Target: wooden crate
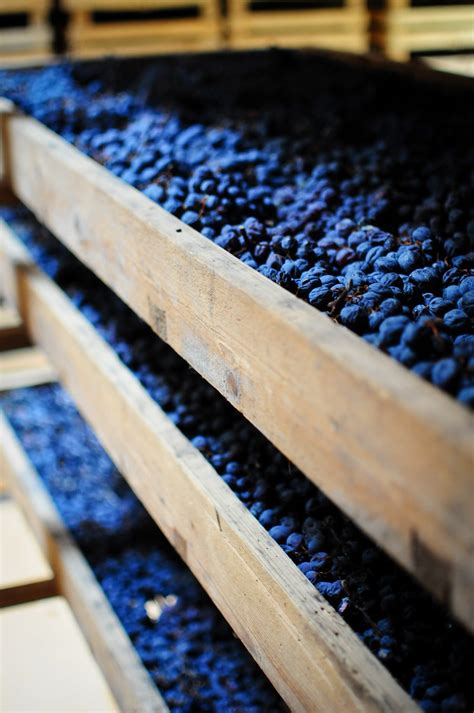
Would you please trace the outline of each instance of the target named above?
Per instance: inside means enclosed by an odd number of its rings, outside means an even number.
[[[335,8],[282,9],[274,9],[275,2],[271,4],[271,9],[258,11],[252,8],[251,0],[227,0],[227,16],[226,27],[229,46],[233,48],[255,48],[272,46],[293,47],[318,47],[357,52],[365,52],[368,48],[368,15],[364,0],[341,0],[341,7]]]
[[[0,28],[0,64],[4,61],[23,59],[42,61],[51,56],[52,31],[48,23],[48,15],[51,4],[50,0],[0,0],[0,18],[20,14],[26,14],[27,26]]]
[[[136,711],[142,713],[167,713],[168,709],[141,662],[121,624],[113,611],[87,562],[63,522],[49,494],[5,418],[0,413],[0,470],[7,481],[8,489],[22,509],[54,573],[57,592],[66,598],[88,642],[121,709],[126,712]]]
[[[410,4],[410,0],[387,0],[384,10],[377,10],[372,13],[372,44],[392,59],[401,60],[409,59],[411,52],[428,52],[436,50],[457,50],[474,49],[474,5],[437,5],[417,7]]]
[[[176,50],[201,50],[218,48],[221,44],[219,0],[136,0],[132,3],[127,0],[63,0],[64,7],[71,14],[67,37],[68,50],[75,56],[83,57],[116,54],[143,54],[165,52]],[[127,21],[111,20],[99,23],[93,13],[128,11],[162,11],[177,10],[193,7],[198,13],[197,17],[169,19],[135,19]]]
[[[321,713],[336,709],[338,713],[415,712],[419,709],[383,667],[238,499],[212,467],[168,418],[100,336],[56,285],[30,263],[27,252],[4,223],[0,228],[2,251],[0,257],[2,283],[13,303],[22,297],[24,318],[32,338],[44,348],[66,387],[114,461],[164,533],[202,584],[237,634],[293,711]]]
[[[474,625],[472,590],[474,575],[472,514],[474,510],[472,415],[460,404],[307,304],[287,292],[218,247],[31,118],[12,114],[6,120],[10,178],[13,190],[36,216],[163,338],[374,539],[440,598],[471,629]],[[422,74],[437,77],[426,68]]]

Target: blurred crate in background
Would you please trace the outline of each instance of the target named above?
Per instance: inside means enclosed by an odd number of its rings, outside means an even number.
[[[368,15],[365,0],[290,0],[227,0],[227,32],[229,45],[233,48],[253,48],[271,46],[300,47],[316,47],[357,52],[365,52],[368,48]]]
[[[172,51],[186,51],[216,49],[221,46],[221,18],[219,0],[63,0],[63,7],[70,15],[66,44],[68,51],[75,56],[95,56],[111,54],[145,54]]]
[[[51,4],[50,0],[0,0],[0,60],[4,62],[28,59],[36,59],[40,61],[50,56],[52,43],[52,31],[48,23],[48,17]]]
[[[372,18],[372,45],[390,58],[398,60],[408,60],[412,53],[428,53],[439,50],[465,50],[474,49],[474,4],[447,1],[436,4],[429,0],[386,0],[380,3],[370,2]]]

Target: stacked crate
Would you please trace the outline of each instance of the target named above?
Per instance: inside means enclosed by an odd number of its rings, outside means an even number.
[[[428,53],[441,50],[454,51],[474,49],[474,4],[418,4],[412,0],[385,0],[384,5],[372,9],[372,37],[373,45],[391,59],[405,60],[410,58],[411,53]]]
[[[218,0],[136,0],[132,3],[127,0],[63,0],[63,6],[70,16],[67,38],[67,46],[70,52],[76,56],[96,56],[112,54],[141,54],[165,52],[178,50],[189,51],[195,50],[214,49],[220,45],[220,18]]]
[[[51,5],[50,0],[0,0],[0,60],[4,62],[12,60],[17,62],[24,59],[43,60],[51,53],[52,33],[48,23],[48,15]]]
[[[282,3],[260,0],[256,2],[249,0],[227,0],[227,31],[228,41],[231,48],[255,48],[272,46],[295,47],[316,47],[358,52],[363,52],[368,49],[368,16],[364,0],[342,0],[336,3],[326,3],[307,1],[297,3],[297,8],[290,2]]]
[[[473,421],[468,411],[302,301],[255,272],[122,181],[41,124],[5,106],[6,178],[14,194],[84,263],[315,483],[472,630],[472,443],[468,440]],[[44,349],[65,386],[140,499],[289,706],[294,711],[357,713],[414,713],[421,710],[225,484],[215,468],[182,433],[61,289],[36,267],[20,242],[4,224],[1,228],[0,273],[6,298],[22,313],[30,338]],[[5,465],[22,498],[22,478],[28,470],[8,429],[3,426]],[[127,681],[118,673],[116,657],[109,664],[115,692],[127,711],[134,709],[124,696]],[[89,627],[101,616],[87,601],[79,606]],[[77,596],[70,570],[64,571],[71,597]],[[157,702],[136,710],[160,710]],[[350,414],[348,393],[355,410]]]

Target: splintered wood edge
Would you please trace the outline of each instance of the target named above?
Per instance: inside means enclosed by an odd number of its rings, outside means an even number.
[[[0,352],[0,391],[4,391],[49,383],[57,379],[56,372],[45,353],[36,346],[32,346],[4,351]]]
[[[138,656],[87,563],[65,526],[49,494],[32,465],[13,431],[4,416],[0,412],[0,465],[7,478],[9,489],[30,523],[38,541],[54,572],[59,592],[65,596],[122,710],[127,713],[168,713],[168,709],[140,661]]]
[[[54,283],[31,265],[20,269],[21,290],[27,309],[26,325],[55,364],[60,377],[120,470],[170,541],[191,569],[293,711],[326,711],[336,704],[340,712],[397,711],[418,711],[417,707],[388,673],[234,495],[211,466],[174,425],[87,321]],[[28,254],[2,227],[5,248],[11,245],[16,258],[23,252],[23,267]],[[7,251],[1,262],[9,262]]]
[[[472,513],[474,509],[472,415],[461,405],[327,317],[246,266],[97,164],[33,119],[9,115],[7,129],[13,189],[40,220],[163,338],[273,442],[276,446],[383,547],[416,576],[468,626],[474,627],[472,591],[474,575]],[[436,566],[426,568],[423,551]]]

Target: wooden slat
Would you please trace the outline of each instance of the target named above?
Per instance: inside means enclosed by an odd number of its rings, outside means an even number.
[[[66,10],[73,11],[77,10],[102,11],[126,11],[153,10],[176,9],[195,6],[202,7],[215,6],[218,0],[132,0],[93,0],[63,0],[63,6]]]
[[[23,299],[25,321],[33,337],[44,347],[58,371],[59,376],[121,471],[170,541],[189,566],[264,671],[293,711],[321,713],[336,710],[340,713],[407,712],[419,710],[387,672],[237,498],[211,466],[174,425],[86,320],[50,280],[31,267],[18,267],[21,248],[4,230],[4,244],[8,250],[2,259],[4,273],[10,265],[20,272],[18,285]]]
[[[197,42],[201,39],[200,33],[205,36],[212,35],[215,29],[205,21],[197,22],[193,19],[184,19],[182,20],[145,21],[124,24],[118,22],[102,23],[92,23],[79,27],[71,33],[71,40],[76,43],[90,41],[125,41],[133,39],[158,39],[162,42],[188,36]]]
[[[196,53],[205,52],[221,48],[221,42],[204,37],[199,39],[187,38],[179,38],[172,42],[154,41],[153,38],[129,41],[128,39],[118,42],[107,44],[103,42],[88,41],[72,42],[70,46],[70,56],[75,59],[93,59],[105,56],[110,57],[141,57],[153,55],[166,54],[177,51],[181,52],[185,49],[187,53]]]
[[[22,323],[17,312],[4,305],[0,305],[0,352],[9,349],[13,349],[27,346],[29,341]]]
[[[410,52],[417,51],[468,49],[474,48],[474,5],[462,5],[415,7],[406,4],[398,6],[391,6],[384,10],[378,10],[372,13],[373,23],[372,42],[390,57],[396,59],[408,59]]]
[[[50,4],[50,0],[0,0],[0,13],[9,14],[14,14],[26,12],[39,12],[46,13]]]
[[[315,8],[294,11],[273,9],[257,12],[251,9],[249,1],[229,0],[229,9],[226,24],[230,46],[236,48],[263,47],[267,46],[308,47],[313,46],[344,49],[351,51],[361,52],[368,50],[368,13],[362,0],[346,0],[340,8]]]
[[[14,501],[5,494],[0,497],[0,607],[12,606],[42,598],[53,596],[58,593],[51,569],[45,559],[23,515]]]
[[[421,7],[412,7],[392,10],[385,14],[385,21],[388,26],[396,25],[408,28],[413,25],[422,29],[436,23],[441,29],[453,27],[457,26],[461,23],[466,23],[471,29],[472,33],[472,41],[474,44],[474,5],[444,6],[439,6]]]
[[[45,353],[37,347],[33,346],[1,352],[0,353],[0,391],[9,390],[48,383],[56,380],[56,373]]]
[[[30,602],[55,596],[57,593],[57,589],[55,579],[51,578],[52,579],[42,580],[0,588],[0,608],[15,606]]]
[[[471,628],[474,623],[473,605],[474,548],[472,520],[474,509],[472,415],[462,406],[344,328],[238,261],[29,117],[14,116],[7,119],[12,181],[15,193],[82,260],[110,286],[178,352],[378,542],[448,605]]]
[[[110,686],[123,713],[166,713],[168,709],[141,663],[131,643],[103,593],[86,561],[69,534],[47,491],[33,468],[11,428],[0,413],[0,465],[8,480],[9,488],[31,525],[42,549],[48,559],[55,574],[59,590],[67,599]]]
[[[0,684],[2,708],[2,713],[118,713],[119,709],[104,678],[90,652],[71,611],[65,599],[59,596],[41,601],[32,602],[0,611]]]
[[[302,33],[294,34],[289,33],[281,34],[275,34],[269,33],[263,36],[248,34],[243,35],[237,34],[232,36],[229,41],[229,47],[236,49],[252,49],[273,47],[296,48],[318,47],[320,49],[339,49],[348,52],[362,53],[368,49],[367,39],[363,36],[354,33],[352,29],[341,28],[337,31],[324,31],[319,34],[315,33],[306,34]]]
[[[231,26],[232,30],[239,31],[262,31],[278,29],[284,33],[287,31],[291,32],[295,28],[306,28],[311,27],[316,33],[325,25],[344,24],[349,23],[362,24],[368,16],[364,11],[356,9],[331,8],[302,12],[292,12],[278,11],[266,13],[261,12],[249,14],[235,20]]]
[[[474,54],[466,55],[460,54],[458,55],[434,57],[427,56],[422,58],[422,61],[435,70],[442,72],[474,78]]]

